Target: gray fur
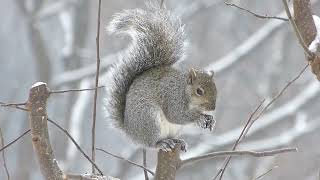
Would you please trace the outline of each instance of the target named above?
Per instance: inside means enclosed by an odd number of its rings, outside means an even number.
[[[110,69],[111,82],[110,86],[107,90],[107,109],[110,114],[111,118],[116,120],[116,125],[120,127],[122,126],[124,117],[123,118],[124,113],[125,95],[130,85],[135,78],[136,77],[143,72],[154,67],[164,66],[168,66],[174,63],[180,59],[184,53],[184,48],[185,38],[184,29],[179,19],[171,16],[169,12],[163,9],[156,8],[154,4],[148,4],[146,10],[137,9],[124,11],[115,15],[107,28],[110,33],[119,34],[126,34],[130,35],[133,41],[124,55],[121,61],[113,65]]]
[[[215,109],[216,89],[211,74],[201,71],[193,71],[194,77],[191,77],[189,72],[183,72],[175,69],[171,66],[183,57],[185,50],[184,45],[186,40],[185,36],[184,29],[179,19],[170,14],[166,9],[160,9],[152,4],[148,4],[146,10],[137,9],[133,10],[126,10],[115,15],[107,29],[112,33],[119,34],[127,34],[131,36],[132,40],[128,50],[121,60],[112,66],[110,73],[110,85],[107,89],[107,102],[106,106],[110,118],[114,120],[116,126],[123,130],[132,140],[138,144],[148,147],[155,147],[159,141],[169,138],[175,138],[175,134],[176,128],[189,123],[200,121],[203,111],[210,111]],[[198,87],[204,88],[205,93],[202,97],[198,97],[195,92]]]

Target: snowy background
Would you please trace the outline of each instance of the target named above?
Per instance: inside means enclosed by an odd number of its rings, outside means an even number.
[[[306,64],[303,52],[288,22],[277,20],[259,19],[234,7],[226,6],[222,0],[184,0],[178,1],[166,0],[168,9],[180,16],[185,24],[190,44],[187,58],[183,66],[188,67],[215,69],[218,94],[216,114],[217,125],[214,132],[204,131],[196,127],[185,128],[183,135],[189,145],[189,151],[181,156],[185,158],[219,150],[229,150],[239,134],[241,129],[254,109],[265,98],[267,102],[282,89]],[[45,81],[52,90],[93,87],[96,57],[95,46],[97,7],[97,1],[90,0],[1,0],[0,11],[0,101],[9,102],[25,102],[29,88],[35,81]],[[242,157],[233,158],[223,179],[252,179],[273,167],[279,166],[263,179],[274,179],[309,180],[318,178],[320,169],[320,147],[319,143],[320,133],[320,90],[319,83],[308,69],[252,128],[246,139],[238,148],[245,150],[266,150],[283,147],[297,147],[299,152],[262,158]],[[48,103],[48,116],[70,132],[85,151],[90,155],[92,107],[93,92],[57,94],[51,96]],[[107,65],[117,60],[119,54],[126,47],[128,39],[121,39],[109,36],[104,30],[105,25],[110,21],[112,14],[128,8],[143,8],[144,0],[102,1],[101,53],[102,61],[100,85],[107,83],[105,75]],[[102,102],[104,92],[100,90],[97,126],[97,146],[136,162],[142,163],[142,150],[134,146],[115,130],[110,128],[104,117]],[[38,180],[42,179],[33,151],[29,135],[6,150],[7,165],[12,179]],[[67,172],[79,173],[91,171],[91,166],[74,147],[64,134],[49,124],[51,140],[59,165]],[[123,179],[143,179],[143,170],[97,151],[97,163],[105,173]],[[5,139],[5,144],[29,128],[27,114],[14,109],[0,108],[0,123]],[[177,179],[184,180],[213,179],[223,162],[223,158],[200,162],[179,171]],[[232,2],[262,15],[285,16],[282,3],[278,0],[259,1],[241,0]],[[148,168],[155,169],[156,151],[147,151]],[[312,7],[316,15],[320,15],[320,2],[316,2]],[[0,157],[0,179],[7,179],[4,171]]]

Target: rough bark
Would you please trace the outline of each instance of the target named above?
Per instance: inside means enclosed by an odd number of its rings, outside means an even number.
[[[309,46],[314,39],[317,33],[317,32],[312,16],[312,11],[311,7],[310,0],[295,0],[293,1],[294,13],[294,17],[299,31],[306,45]],[[316,75],[317,78],[320,82],[320,57],[316,56],[312,58],[314,59],[309,59],[309,64],[310,62],[312,72]]]
[[[59,167],[56,160],[51,147],[48,131],[47,120],[46,104],[50,93],[45,83],[38,82],[31,87],[27,104],[27,106],[30,112],[29,115],[31,130],[31,134],[33,146],[39,163],[41,172],[46,179],[51,180],[63,180],[63,173]]]
[[[159,149],[158,156],[155,179],[158,180],[175,180],[176,173],[178,169],[180,166],[181,161],[180,156],[180,147],[181,146],[177,145],[174,150],[169,152],[165,152]]]

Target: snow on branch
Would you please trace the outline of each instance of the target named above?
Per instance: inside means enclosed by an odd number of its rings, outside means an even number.
[[[318,56],[320,56],[320,18],[318,17],[319,16],[313,15],[313,19],[317,30],[317,34],[314,39],[309,46],[309,50],[314,53]]]
[[[300,32],[300,34],[304,42],[308,47],[307,51],[309,51],[308,55],[306,58],[309,62],[310,63],[312,72],[316,75],[317,78],[320,82],[320,59],[319,52],[317,53],[311,51],[316,51],[319,37],[319,22],[318,17],[312,16],[312,11],[311,7],[312,1],[308,0],[295,0],[293,1],[294,13],[294,21],[291,21],[296,24],[296,28],[295,26],[293,26],[294,30]],[[283,4],[286,4],[285,0]]]

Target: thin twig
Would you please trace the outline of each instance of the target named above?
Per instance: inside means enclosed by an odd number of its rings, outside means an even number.
[[[28,109],[21,107],[19,106],[25,106],[26,104],[26,102],[22,103],[8,103],[0,102],[0,106],[3,107],[9,107],[16,108],[21,110],[28,111]]]
[[[119,179],[108,176],[109,177],[105,176],[89,174],[85,173],[86,174],[64,174],[64,178],[67,180],[119,180]]]
[[[7,177],[8,180],[10,180],[10,176],[6,162],[5,155],[5,151],[2,151],[2,154],[3,164]],[[1,148],[5,147],[4,146],[4,139],[1,127],[0,129],[0,133],[1,143]]]
[[[223,169],[221,167],[218,172],[213,179],[214,180],[216,180],[219,176],[221,173]]]
[[[257,180],[263,177],[269,173],[276,168],[278,168],[278,166],[275,166],[273,167],[267,171],[258,176],[259,177],[253,178],[253,180]]]
[[[143,166],[146,167],[147,166],[146,161],[146,150],[147,149],[143,148]],[[149,180],[148,175],[146,170],[144,169],[145,180]]]
[[[64,132],[77,148],[86,159],[98,170],[101,175],[103,175],[102,171],[99,168],[90,158],[82,149],[80,146],[68,132],[68,131],[52,120],[48,118],[47,121],[54,125],[55,126],[63,132]]]
[[[1,152],[12,145],[27,134],[32,130],[30,129],[29,129],[15,139],[8,144],[1,148],[0,151]]]
[[[114,157],[125,161],[128,162],[128,163],[143,169],[147,171],[149,173],[154,176],[156,174],[151,170],[149,169],[144,166],[138,164],[129,160],[124,158],[117,155],[115,155],[105,150],[100,148],[97,148],[95,149],[103,152]]]
[[[278,149],[267,151],[258,152],[254,151],[223,151],[210,153],[203,155],[191,158],[184,160],[181,162],[181,166],[185,166],[183,165],[194,163],[199,161],[204,160],[210,159],[222,156],[242,156],[246,155],[256,157],[260,157],[271,156],[282,153],[295,152],[297,152],[297,148],[285,148],[281,149]]]
[[[235,7],[239,9],[247,12],[258,18],[265,19],[275,19],[280,20],[287,21],[290,19],[275,16],[261,15],[253,12],[247,9],[241,7],[235,4],[231,3],[225,2],[226,5]]]
[[[288,87],[298,79],[301,77],[301,76],[306,70],[310,64],[307,64],[306,66],[302,68],[298,74],[290,81],[286,84],[278,94],[272,98],[272,99],[260,112],[250,123],[248,127],[247,129],[246,127],[246,132],[244,134],[246,135],[251,127],[255,121],[256,121],[260,118],[262,114],[264,114],[269,107],[286,91]]]
[[[234,151],[240,142],[243,138],[245,134],[246,130],[249,126],[250,123],[254,116],[258,111],[264,102],[265,100],[266,99],[262,100],[251,114],[248,119],[238,138],[232,148],[232,151]],[[220,168],[220,169],[214,179],[215,180],[218,176],[219,178],[219,174],[221,174],[219,179],[221,180],[224,173],[231,159],[231,156],[229,156],[229,158],[228,156],[224,162],[223,168]]]
[[[160,8],[163,8],[164,0],[161,0],[160,4]]]
[[[8,103],[0,102],[1,105],[4,106],[21,106],[26,105],[26,102],[22,103]]]
[[[96,45],[97,65],[95,81],[95,87],[97,88],[99,84],[99,78],[100,60],[100,45],[99,41],[100,37],[100,28],[101,4],[101,0],[98,0],[98,9],[97,28]],[[95,136],[96,118],[97,100],[98,91],[95,88],[94,97],[93,113],[92,126],[92,145],[91,149],[92,153],[92,159],[94,163],[95,161]],[[95,169],[93,165],[92,167],[92,171],[93,175],[95,173]]]
[[[297,37],[299,42],[303,48],[305,53],[308,55],[308,59],[314,59],[311,57],[314,57],[314,53],[311,52],[308,48],[305,42],[304,41],[295,21],[292,17],[287,3],[287,0],[282,0],[284,5],[285,10],[290,22]]]
[[[295,81],[301,77],[301,76],[306,70],[309,66],[309,64],[305,65],[293,79],[286,84],[278,94],[274,97],[272,99],[262,110],[256,117],[253,121],[255,121],[259,119],[263,113],[265,113],[266,110],[278,99],[279,99],[280,96],[283,95],[283,94]]]
[[[295,81],[301,77],[301,76],[305,71],[308,68],[309,64],[306,65],[306,66],[302,68],[302,69],[292,80],[288,82],[272,100],[264,107],[256,117],[252,120],[253,115],[252,113],[246,125],[242,131],[240,135],[238,140],[236,142],[233,147],[236,148],[240,140],[244,138],[255,121],[256,121],[260,118],[263,113],[265,113],[268,108],[288,89]],[[230,161],[231,157],[228,157],[225,164],[224,163],[224,168],[222,169],[221,174],[219,179],[221,180],[226,168]],[[217,172],[220,173],[220,172],[221,171]]]
[[[68,92],[76,92],[89,91],[98,89],[106,87],[104,86],[98,86],[100,87],[91,88],[77,89],[60,90],[51,90],[50,93],[51,94],[65,93]]]

